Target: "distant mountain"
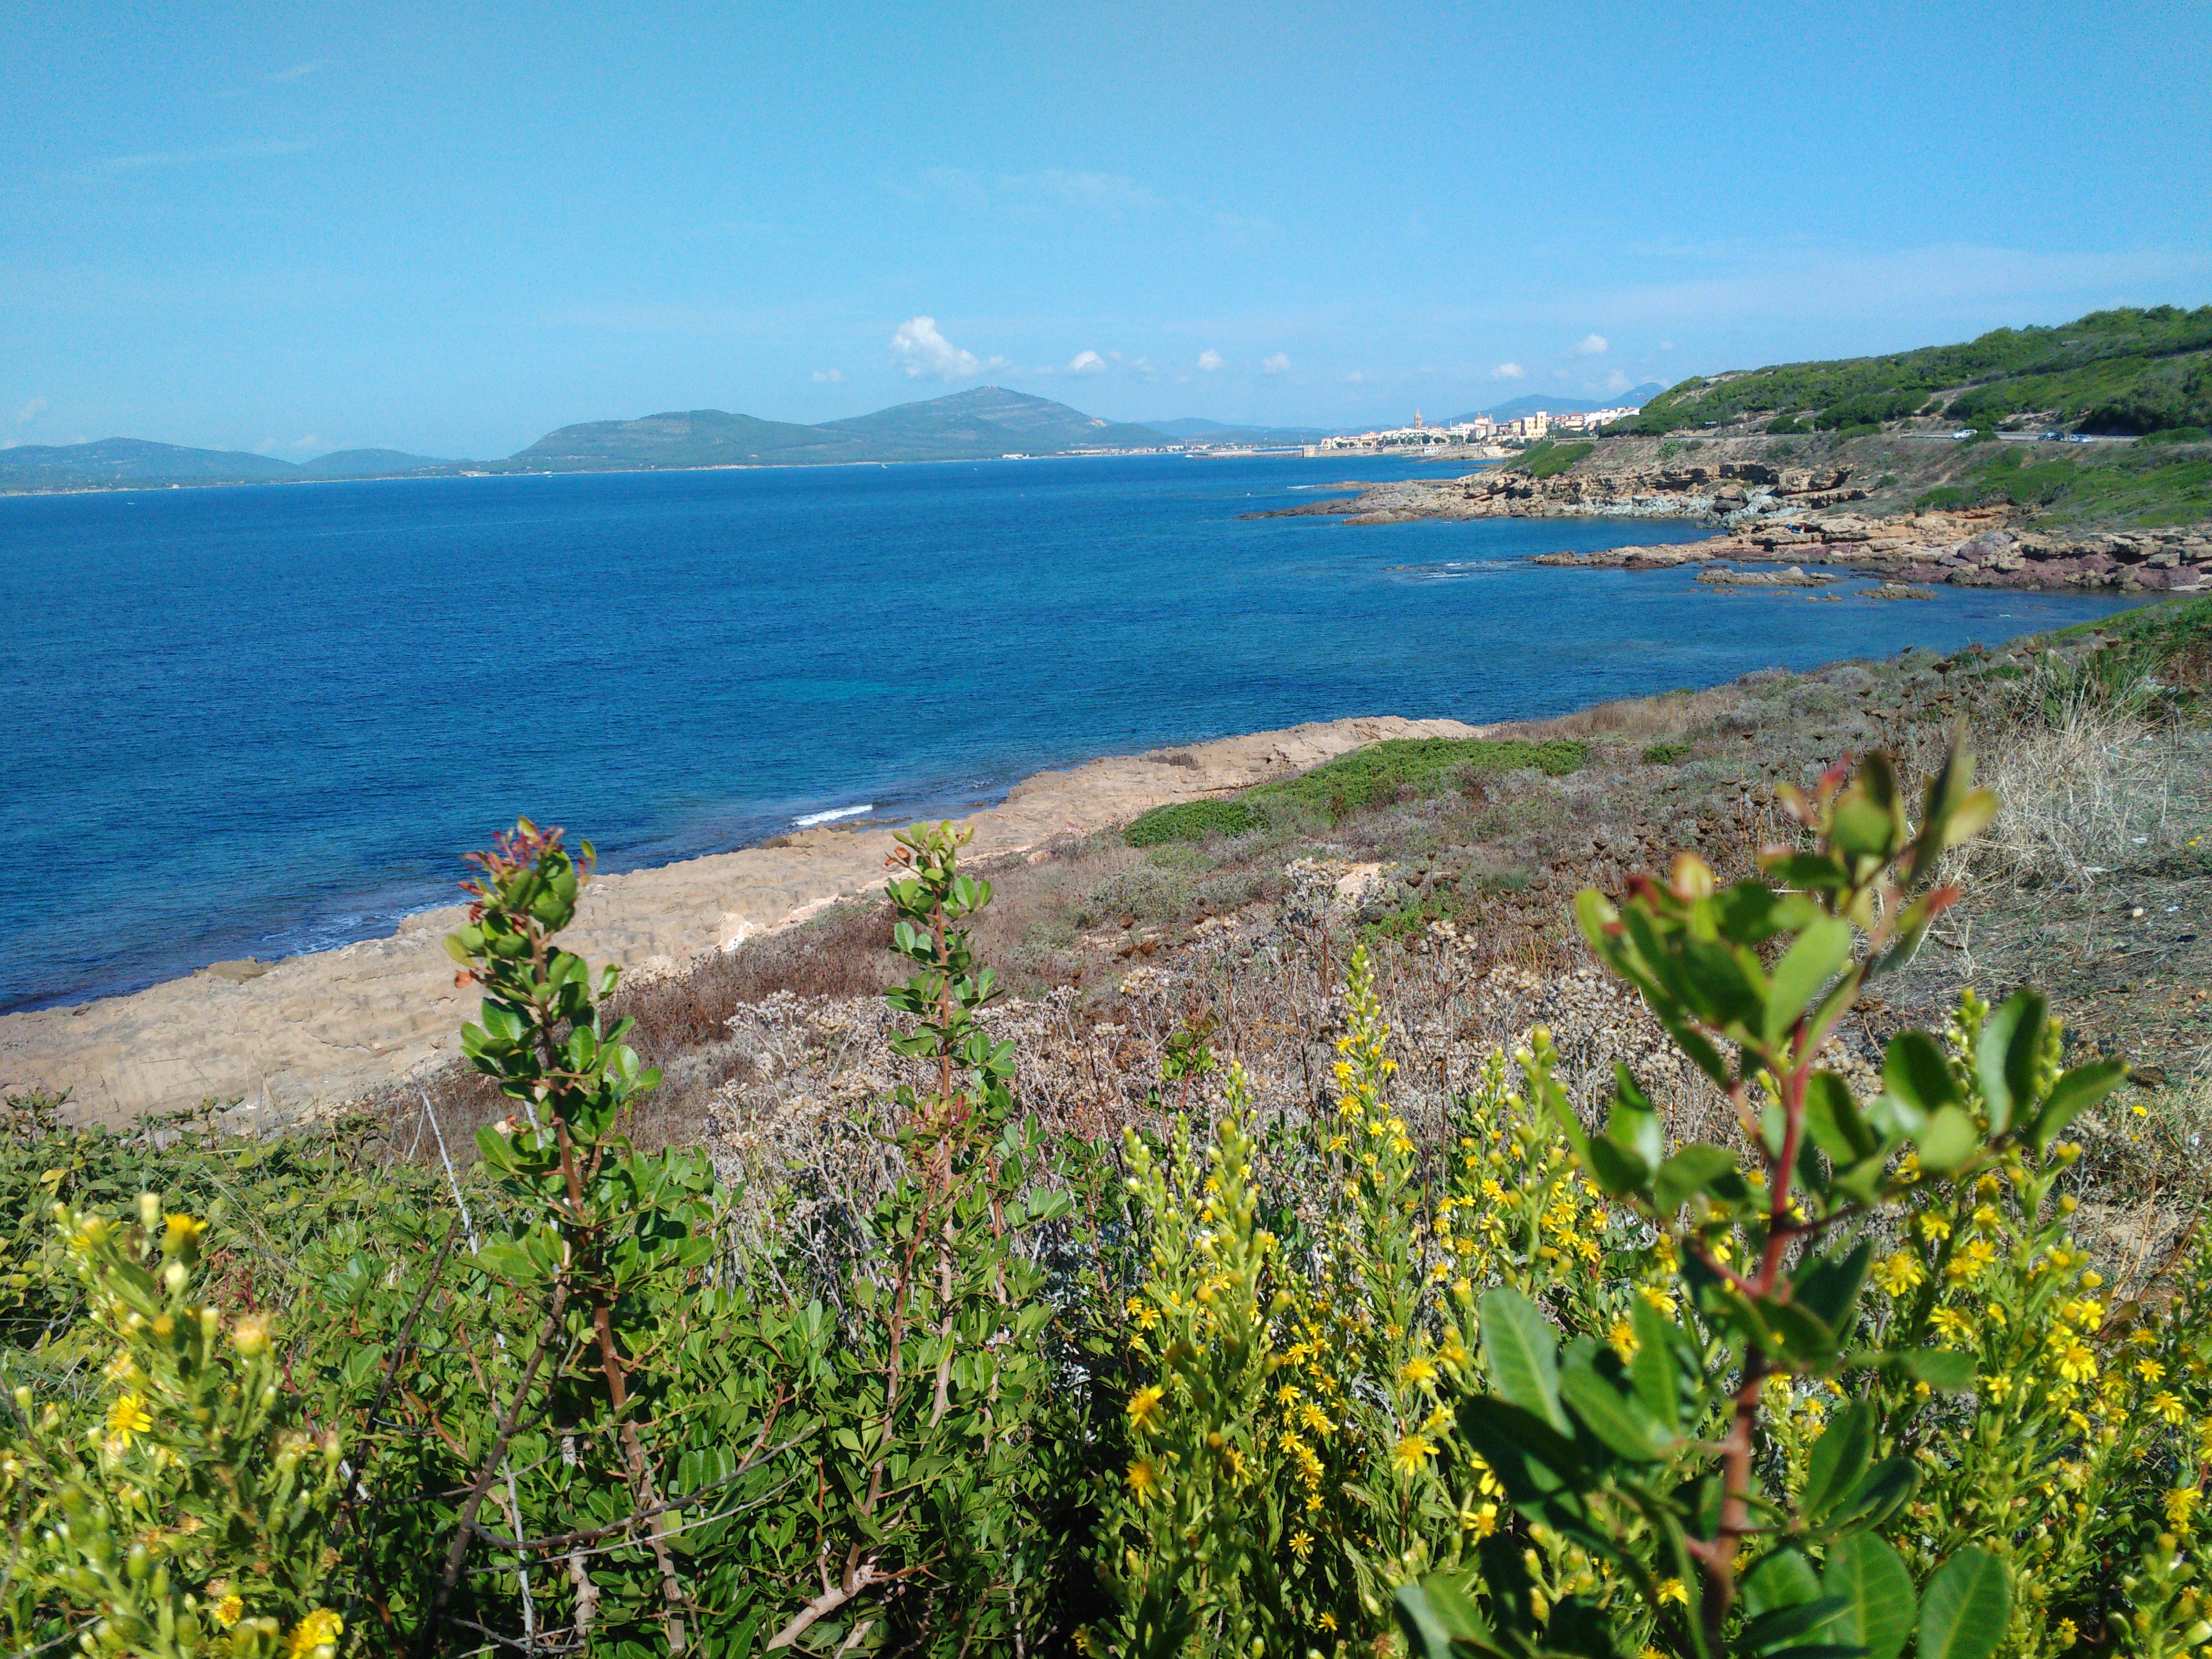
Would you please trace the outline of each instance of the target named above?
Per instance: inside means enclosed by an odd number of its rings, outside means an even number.
[[[559,429],[511,458],[507,466],[520,470],[566,470],[992,459],[1008,453],[1053,453],[1079,447],[1150,448],[1166,446],[1170,440],[1149,428],[1106,422],[1051,400],[988,386],[813,426],[775,422],[714,410],[663,414],[636,420],[586,423]]]
[[[1626,407],[1640,409],[1644,404],[1667,389],[1658,382],[1643,384],[1613,399],[1596,401],[1557,395],[1531,394],[1506,403],[1453,417],[1443,425],[1459,424],[1485,415],[1497,422],[1523,418],[1540,411],[1553,413],[1587,413],[1604,409]]]
[[[1265,447],[1316,442],[1332,434],[1336,428],[1321,428],[1231,425],[1194,416],[1168,421],[1147,421],[1142,424],[1169,437],[1214,444],[1247,444]]]
[[[352,478],[393,475],[432,469],[453,469],[465,464],[451,460],[414,454],[393,449],[372,447],[334,452],[303,464],[297,469],[301,477],[321,478]]]
[[[0,451],[0,488],[29,489],[49,488],[76,483],[110,483],[260,480],[297,477],[299,470],[292,463],[247,453],[206,450],[126,438],[112,438],[70,446],[20,446]]]
[[[1046,453],[1080,447],[1149,448],[1169,445],[1167,435],[1146,426],[1105,422],[1056,402],[990,386],[932,400],[896,406],[870,415],[824,423],[823,431],[848,434],[868,447],[867,459],[925,459],[995,455],[1007,453]]]
[[[766,421],[712,409],[659,414],[632,420],[586,422],[558,428],[508,459],[507,469],[527,471],[569,471],[685,468],[867,459],[856,440],[821,428]]]
[[[526,472],[990,459],[1009,453],[1051,454],[1081,449],[1150,449],[1167,447],[1175,441],[1150,427],[1104,421],[1051,400],[988,386],[817,426],[786,423],[713,410],[668,412],[631,420],[583,422],[558,428],[502,462],[454,462],[383,447],[337,452],[302,465],[251,453],[203,450],[127,439],[62,447],[26,446],[0,451],[0,491],[124,484],[352,478],[473,471]]]

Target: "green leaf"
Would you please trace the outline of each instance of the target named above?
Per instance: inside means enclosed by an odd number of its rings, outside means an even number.
[[[1603,1136],[1640,1171],[1633,1183],[1640,1188],[1658,1168],[1665,1157],[1665,1136],[1662,1121],[1626,1064],[1616,1062],[1614,1097]]]
[[[2036,1063],[2042,1042],[2048,1005],[2039,994],[2023,988],[1991,1012],[1983,1024],[1976,1049],[1975,1067],[1993,1133],[2003,1134],[2032,1103]]]
[[[1654,1183],[1654,1206],[1662,1216],[1671,1218],[1692,1194],[1711,1189],[1726,1200],[1739,1200],[1748,1193],[1741,1176],[1735,1153],[1724,1148],[1705,1144],[1694,1144],[1680,1150],[1660,1167]]]
[[[1851,855],[1885,857],[1893,851],[1900,840],[1893,814],[1856,791],[1838,802],[1830,822],[1830,840],[1840,851]]]
[[[1862,1115],[1848,1085],[1838,1074],[1824,1070],[1813,1073],[1807,1079],[1805,1125],[1814,1142],[1838,1169],[1857,1163],[1879,1149],[1879,1139]]]
[[[1917,1139],[1919,1163],[1923,1170],[1937,1176],[1949,1175],[1964,1166],[1982,1147],[1982,1134],[1973,1121],[1960,1106],[1947,1106],[1936,1112]]]
[[[1841,1502],[1829,1518],[1830,1524],[1840,1527],[1849,1525],[1878,1526],[1911,1497],[1918,1484],[1918,1472],[1907,1458],[1893,1457],[1884,1460],[1863,1477]]]
[[[1869,1532],[1847,1534],[1830,1546],[1821,1586],[1823,1594],[1844,1603],[1820,1633],[1828,1641],[1862,1649],[1863,1659],[1897,1659],[1912,1628],[1916,1595],[1909,1571],[1894,1548]]]
[[[2114,1058],[2091,1062],[2067,1072],[2057,1080],[2033,1127],[2030,1139],[2037,1152],[2042,1152],[2079,1114],[2105,1098],[2125,1079],[2129,1069],[2125,1062]]]
[[[1875,1423],[1872,1410],[1863,1402],[1854,1402],[1836,1413],[1811,1448],[1802,1504],[1807,1518],[1816,1522],[1856,1484],[1870,1460],[1874,1444]]]
[[[1540,1513],[1547,1504],[1567,1492],[1582,1491],[1590,1484],[1591,1475],[1568,1431],[1555,1429],[1542,1419],[1494,1395],[1472,1395],[1462,1401],[1455,1417],[1462,1437],[1492,1470],[1514,1504]]]
[[[1871,1261],[1873,1250],[1871,1240],[1863,1238],[1843,1256],[1810,1256],[1793,1274],[1792,1302],[1814,1315],[1839,1336],[1846,1333]]]
[[[1672,1438],[1645,1414],[1638,1401],[1625,1395],[1597,1369],[1595,1345],[1586,1337],[1569,1346],[1559,1377],[1559,1395],[1565,1405],[1599,1442],[1620,1456],[1633,1462],[1654,1462],[1662,1455]]]
[[[1990,1659],[2003,1638],[2011,1607],[2010,1571],[2001,1559],[1979,1548],[1969,1547],[1958,1552],[1929,1582],[1922,1601],[1918,1622],[1918,1659]]]
[[[1756,1562],[1745,1575],[1741,1586],[1746,1611],[1754,1617],[1781,1608],[1793,1607],[1818,1598],[1822,1591],[1808,1558],[1796,1547],[1785,1546],[1773,1550]]]
[[[1885,1057],[1883,1080],[1886,1091],[1927,1115],[1959,1100],[1958,1088],[1943,1051],[1934,1037],[1921,1030],[1911,1030],[1900,1032],[1890,1042]]]
[[[1917,1349],[1903,1353],[1902,1359],[1906,1370],[1916,1380],[1927,1383],[1931,1389],[1949,1392],[1960,1392],[1972,1388],[1978,1374],[1973,1356],[1956,1351],[1940,1349]]]
[[[1850,925],[1839,918],[1823,916],[1808,925],[1771,971],[1765,1002],[1763,1036],[1768,1046],[1778,1045],[1801,1015],[1850,959],[1854,934]]]
[[[1638,1346],[1630,1370],[1638,1398],[1646,1413],[1669,1436],[1679,1435],[1681,1426],[1679,1375],[1674,1347],[1674,1330],[1658,1310],[1640,1293],[1633,1297],[1632,1319]]]
[[[1547,1320],[1528,1298],[1507,1285],[1488,1291],[1480,1300],[1481,1340],[1487,1369],[1495,1387],[1505,1400],[1537,1417],[1563,1435],[1571,1431],[1559,1405],[1556,1334]]]
[[[1395,1594],[1397,1622],[1407,1638],[1409,1651],[1429,1659],[1455,1659],[1454,1644],[1462,1642],[1484,1656],[1501,1653],[1488,1626],[1463,1590],[1443,1575],[1433,1575],[1418,1583],[1403,1585]]]

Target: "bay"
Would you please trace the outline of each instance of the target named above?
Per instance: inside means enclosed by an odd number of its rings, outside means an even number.
[[[1998,640],[2120,609],[2116,599],[1946,588],[1932,602],[1808,604],[1801,592],[1699,591],[1685,573],[1576,572],[1528,564],[1540,551],[1695,538],[1698,527],[1661,521],[1499,520],[1347,529],[1324,520],[1240,520],[1340,481],[1415,475],[1406,462],[1152,458],[296,484],[0,498],[0,691],[12,726],[0,823],[10,876],[0,893],[0,1010],[125,993],[226,957],[282,956],[388,932],[400,915],[454,898],[461,854],[523,812],[593,839],[612,870],[730,849],[817,817],[956,813],[994,799],[1024,775],[1099,756],[1362,713],[1490,720],[1555,714],[1601,699],[1718,683],[1752,669]]]

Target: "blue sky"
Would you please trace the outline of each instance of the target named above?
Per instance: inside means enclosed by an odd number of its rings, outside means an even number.
[[[1443,416],[1534,391],[1583,395],[1734,366],[1902,348],[2118,304],[2212,301],[2212,8],[2200,3],[1305,7],[1286,4],[786,6],[721,1],[708,6],[10,7],[0,114],[0,442],[66,442],[118,434],[291,456],[374,443],[445,455],[504,455],[563,422],[702,406],[815,422],[988,381],[1062,398],[1099,416],[1346,425]]]

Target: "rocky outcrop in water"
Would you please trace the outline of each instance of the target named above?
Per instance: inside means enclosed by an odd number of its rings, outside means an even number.
[[[1732,562],[1781,562],[1839,567],[1906,584],[2131,592],[2193,592],[2212,587],[2212,538],[2196,526],[2071,534],[2009,529],[1999,512],[1929,513],[1887,521],[1846,514],[1759,523],[1699,543],[1537,556],[1534,563],[1567,567],[1647,569]]]
[[[1796,468],[1752,461],[1720,462],[1596,472],[1573,470],[1541,479],[1502,469],[1448,480],[1409,480],[1372,485],[1351,500],[1317,501],[1243,517],[1340,516],[1350,525],[1378,525],[1422,520],[1502,517],[1642,517],[1725,519],[1782,511],[1807,512],[1864,498],[1866,491],[1849,486],[1850,467]]]

